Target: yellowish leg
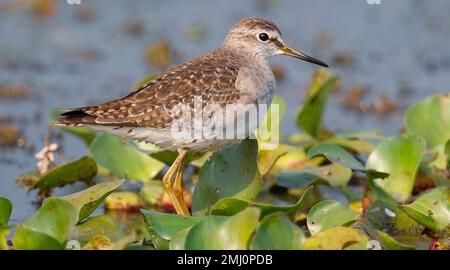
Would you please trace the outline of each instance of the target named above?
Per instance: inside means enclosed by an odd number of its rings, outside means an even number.
[[[174,191],[172,182],[172,178],[175,173],[179,174],[180,168],[180,164],[184,164],[184,160],[186,156],[187,152],[185,149],[181,150],[178,156],[171,166],[167,172],[163,177],[163,185],[171,200],[178,215],[189,215],[189,213],[183,199],[181,202],[176,195]]]
[[[183,213],[183,215],[190,215],[190,212],[184,201],[184,197],[183,190],[184,192],[183,185],[183,174],[185,163],[185,158],[183,158],[180,163],[177,172],[173,186],[173,189],[175,196],[180,203],[181,209]],[[187,150],[183,150],[181,151],[186,151],[187,154]],[[180,156],[181,154],[183,152],[180,152]]]

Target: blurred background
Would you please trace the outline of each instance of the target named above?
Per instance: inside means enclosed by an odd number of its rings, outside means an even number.
[[[97,103],[120,97],[146,75],[160,73],[172,64],[180,63],[218,47],[233,24],[241,18],[256,16],[273,20],[280,28],[286,43],[330,64],[332,72],[341,76],[340,86],[330,99],[325,116],[324,127],[332,131],[373,128],[383,131],[386,135],[395,134],[401,129],[404,110],[410,104],[433,93],[450,92],[450,1],[400,0],[393,1],[381,0],[381,5],[370,5],[364,0],[335,1],[331,0],[300,1],[296,0],[206,1],[82,0],[80,5],[69,5],[70,0],[0,0],[0,195],[8,196],[15,204],[11,224],[21,222],[35,210],[36,192],[27,193],[16,187],[15,177],[36,167],[35,155],[44,145],[45,137],[50,134],[50,138],[63,146],[65,160],[71,160],[88,153],[82,141],[66,135],[63,142],[57,130],[47,127],[52,109],[74,107]],[[316,66],[287,57],[278,57],[271,62],[277,79],[277,94],[283,97],[288,105],[282,131],[286,136],[296,131],[294,116],[307,91],[310,78]],[[54,192],[58,195],[75,191],[84,185],[78,184]]]

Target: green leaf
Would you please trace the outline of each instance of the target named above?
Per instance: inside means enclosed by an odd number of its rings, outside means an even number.
[[[8,244],[8,240],[7,238],[11,231],[11,227],[4,226],[0,226],[0,251],[3,250],[8,250],[9,248]]]
[[[208,212],[210,207],[222,198],[231,197],[246,200],[254,200],[260,190],[262,184],[262,180],[257,165],[257,144],[256,140],[245,139],[240,143],[214,153],[212,157],[202,168],[199,175],[199,181],[195,188],[193,195],[193,200],[192,211],[197,214]]]
[[[36,213],[31,216],[25,223],[16,227],[16,231],[13,238],[13,244],[15,249],[48,249],[63,248],[68,234],[77,221],[77,210],[70,202],[56,198],[49,198]]]
[[[12,209],[12,204],[7,198],[3,197],[0,196],[0,227],[5,226],[7,226],[9,219],[11,215]]]
[[[394,238],[388,234],[382,231],[376,230],[376,232],[380,241],[381,241],[384,247],[389,250],[414,250],[415,248],[414,246],[402,243],[398,241]]]
[[[333,144],[329,144],[321,143],[323,144],[318,144],[314,146],[309,150],[307,154],[308,158],[311,158],[320,155],[324,155],[327,159],[331,161],[352,169],[361,171],[365,169],[364,168],[361,163],[357,160],[345,150],[339,146]]]
[[[185,216],[181,216],[172,214],[162,213],[151,210],[141,210],[148,229],[150,228],[153,230],[161,237],[168,240],[172,239],[177,232],[185,228],[190,227],[200,222],[202,219],[201,217]]]
[[[422,195],[412,203],[404,206],[400,206],[409,216],[421,224],[435,231],[443,230],[445,228],[450,224],[450,212],[448,199],[450,195],[450,187],[439,187],[441,188],[436,188]]]
[[[146,84],[151,81],[152,81],[158,77],[158,74],[150,74],[142,78],[133,86],[132,91],[132,92],[138,90],[144,86]]]
[[[332,200],[326,200],[320,202],[310,209],[307,219],[307,225],[311,235],[315,235],[320,233],[328,229],[335,227],[342,226],[346,226],[350,225],[356,221],[360,218],[360,214],[350,208],[346,205],[340,202]]]
[[[90,151],[95,161],[100,165],[110,170],[116,177],[145,181],[153,179],[161,170],[165,165],[161,162],[141,152],[131,145],[125,143],[118,137],[106,134],[102,134],[93,141],[90,146]]]
[[[450,94],[446,93],[446,94],[437,95],[428,97],[409,107],[405,115],[405,119],[404,120],[407,133],[420,135],[426,140],[429,147],[432,148],[439,145],[444,145],[450,138]]]
[[[233,216],[229,217],[217,216],[210,216],[206,217],[200,222],[192,227],[186,237],[185,244],[185,249],[190,250],[242,250],[247,249],[250,239],[258,223],[260,211],[256,208],[248,208]]]
[[[375,180],[378,186],[387,192],[399,202],[405,202],[409,197],[412,191],[414,184],[417,171],[425,150],[425,141],[419,136],[412,135],[410,136],[398,136],[383,140],[370,155],[365,168],[387,173],[390,175],[385,179],[379,179]]]
[[[421,237],[424,227],[411,218],[396,205],[379,200],[373,202],[365,212],[362,220],[365,230],[375,237],[387,248],[392,248],[388,245],[394,245],[393,241],[397,242],[402,245],[427,247],[430,241]],[[379,233],[382,232],[390,236],[394,240],[388,239]]]
[[[337,84],[338,78],[337,76],[333,76],[328,70],[324,69],[318,69],[313,76],[309,91],[303,104],[301,108],[296,117],[298,127],[312,135],[316,137],[319,135],[319,131],[323,114],[325,110],[326,103],[329,95],[335,88]]]
[[[305,241],[304,248],[307,250],[342,250],[350,247],[356,245],[361,248],[366,249],[367,244],[368,240],[367,237],[357,230],[352,228],[344,227],[334,227],[309,238]]]
[[[126,236],[120,227],[114,220],[114,219],[107,215],[100,215],[88,219],[84,222],[76,226],[71,230],[69,235],[69,239],[79,241],[82,246],[88,243],[93,237],[102,235],[105,236],[113,242],[116,242]]]
[[[78,214],[78,223],[87,217],[102,203],[104,199],[123,184],[125,180],[110,181],[112,182],[101,183],[79,192],[60,197],[58,198],[69,202],[76,207]]]
[[[65,164],[52,169],[42,176],[34,186],[34,188],[42,189],[46,189],[51,188],[62,186],[80,181],[90,181],[97,173],[97,167],[95,161],[91,158],[86,156],[79,159]]]
[[[266,175],[270,170],[278,159],[289,151],[291,148],[290,146],[283,144],[279,144],[278,147],[272,150],[260,150],[258,154],[258,167],[261,175]]]
[[[345,187],[350,179],[352,175],[352,171],[349,169],[338,164],[332,164],[318,167],[308,167],[300,170],[294,171],[289,171],[280,173],[277,177],[277,185],[292,189],[297,188],[303,188],[310,185],[315,184],[327,184],[333,187]]]
[[[258,250],[299,250],[303,249],[305,238],[303,231],[288,218],[285,214],[279,213],[273,213],[263,218],[257,229],[250,245],[251,249]]]
[[[278,145],[281,139],[281,127],[282,119],[284,115],[286,104],[282,98],[278,96],[274,96],[271,105],[266,114],[263,120],[259,123],[259,127],[255,130],[255,134],[258,142],[259,149],[265,151],[269,151],[275,149]]]
[[[268,204],[260,203],[256,203],[239,199],[233,198],[226,198],[222,199],[215,204],[211,209],[211,215],[218,215],[229,216],[234,215],[249,207],[259,208],[261,212],[261,218],[269,214],[276,212],[292,213],[303,207],[308,198],[311,194],[313,187],[310,187],[305,190],[296,204],[288,206],[283,206]]]

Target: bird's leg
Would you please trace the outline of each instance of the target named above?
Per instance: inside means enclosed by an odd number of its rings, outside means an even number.
[[[173,204],[176,211],[178,215],[184,215],[189,214],[189,211],[186,212],[181,204],[185,205],[184,202],[180,202],[175,194],[173,189],[172,178],[175,173],[179,171],[180,164],[182,161],[183,163],[187,153],[187,150],[182,150],[167,172],[163,177],[162,181],[163,185]]]
[[[173,186],[173,189],[175,196],[180,204],[183,216],[184,215],[190,215],[190,212],[188,208],[185,203],[183,193],[184,189],[183,188],[183,174],[185,163],[185,158],[183,158],[180,163],[176,174],[175,179]],[[187,154],[187,150],[180,150],[182,151],[186,151]],[[180,154],[181,156],[181,151]]]

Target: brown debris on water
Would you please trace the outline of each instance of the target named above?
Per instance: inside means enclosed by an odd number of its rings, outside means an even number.
[[[354,57],[352,54],[348,53],[334,53],[336,54],[332,55],[332,60],[331,60],[334,65],[338,65],[344,67],[349,67],[353,65],[355,61]]]
[[[345,108],[359,111],[364,113],[368,111],[369,110],[369,106],[367,103],[363,102],[364,97],[365,98],[368,91],[366,87],[361,85],[356,85],[352,86],[342,95],[341,100],[341,106]]]
[[[20,98],[33,95],[32,94],[32,92],[28,86],[21,84],[23,85],[6,85],[0,86],[0,98]]]
[[[6,125],[0,124],[0,146],[3,147],[13,147],[22,145],[21,141],[24,141],[22,137],[22,133],[20,129],[18,128]]]
[[[31,0],[31,9],[34,14],[41,17],[49,17],[55,14],[56,10],[56,1],[54,0]]]
[[[145,53],[145,57],[150,64],[155,67],[160,68],[165,68],[167,67],[174,62],[174,53],[171,44],[168,40],[162,40],[158,42],[151,45],[146,49]]]
[[[75,9],[74,11],[75,19],[76,17],[78,21],[82,22],[86,22],[92,20],[95,16],[95,12],[93,9],[81,6],[81,7]]]
[[[374,104],[372,110],[374,114],[380,117],[383,117],[388,116],[393,114],[397,111],[398,107],[398,103],[391,98],[387,93],[382,93],[378,95],[378,98]]]
[[[130,20],[125,24],[124,31],[128,34],[134,36],[139,36],[143,34],[144,27],[143,26],[142,22],[137,20]]]

